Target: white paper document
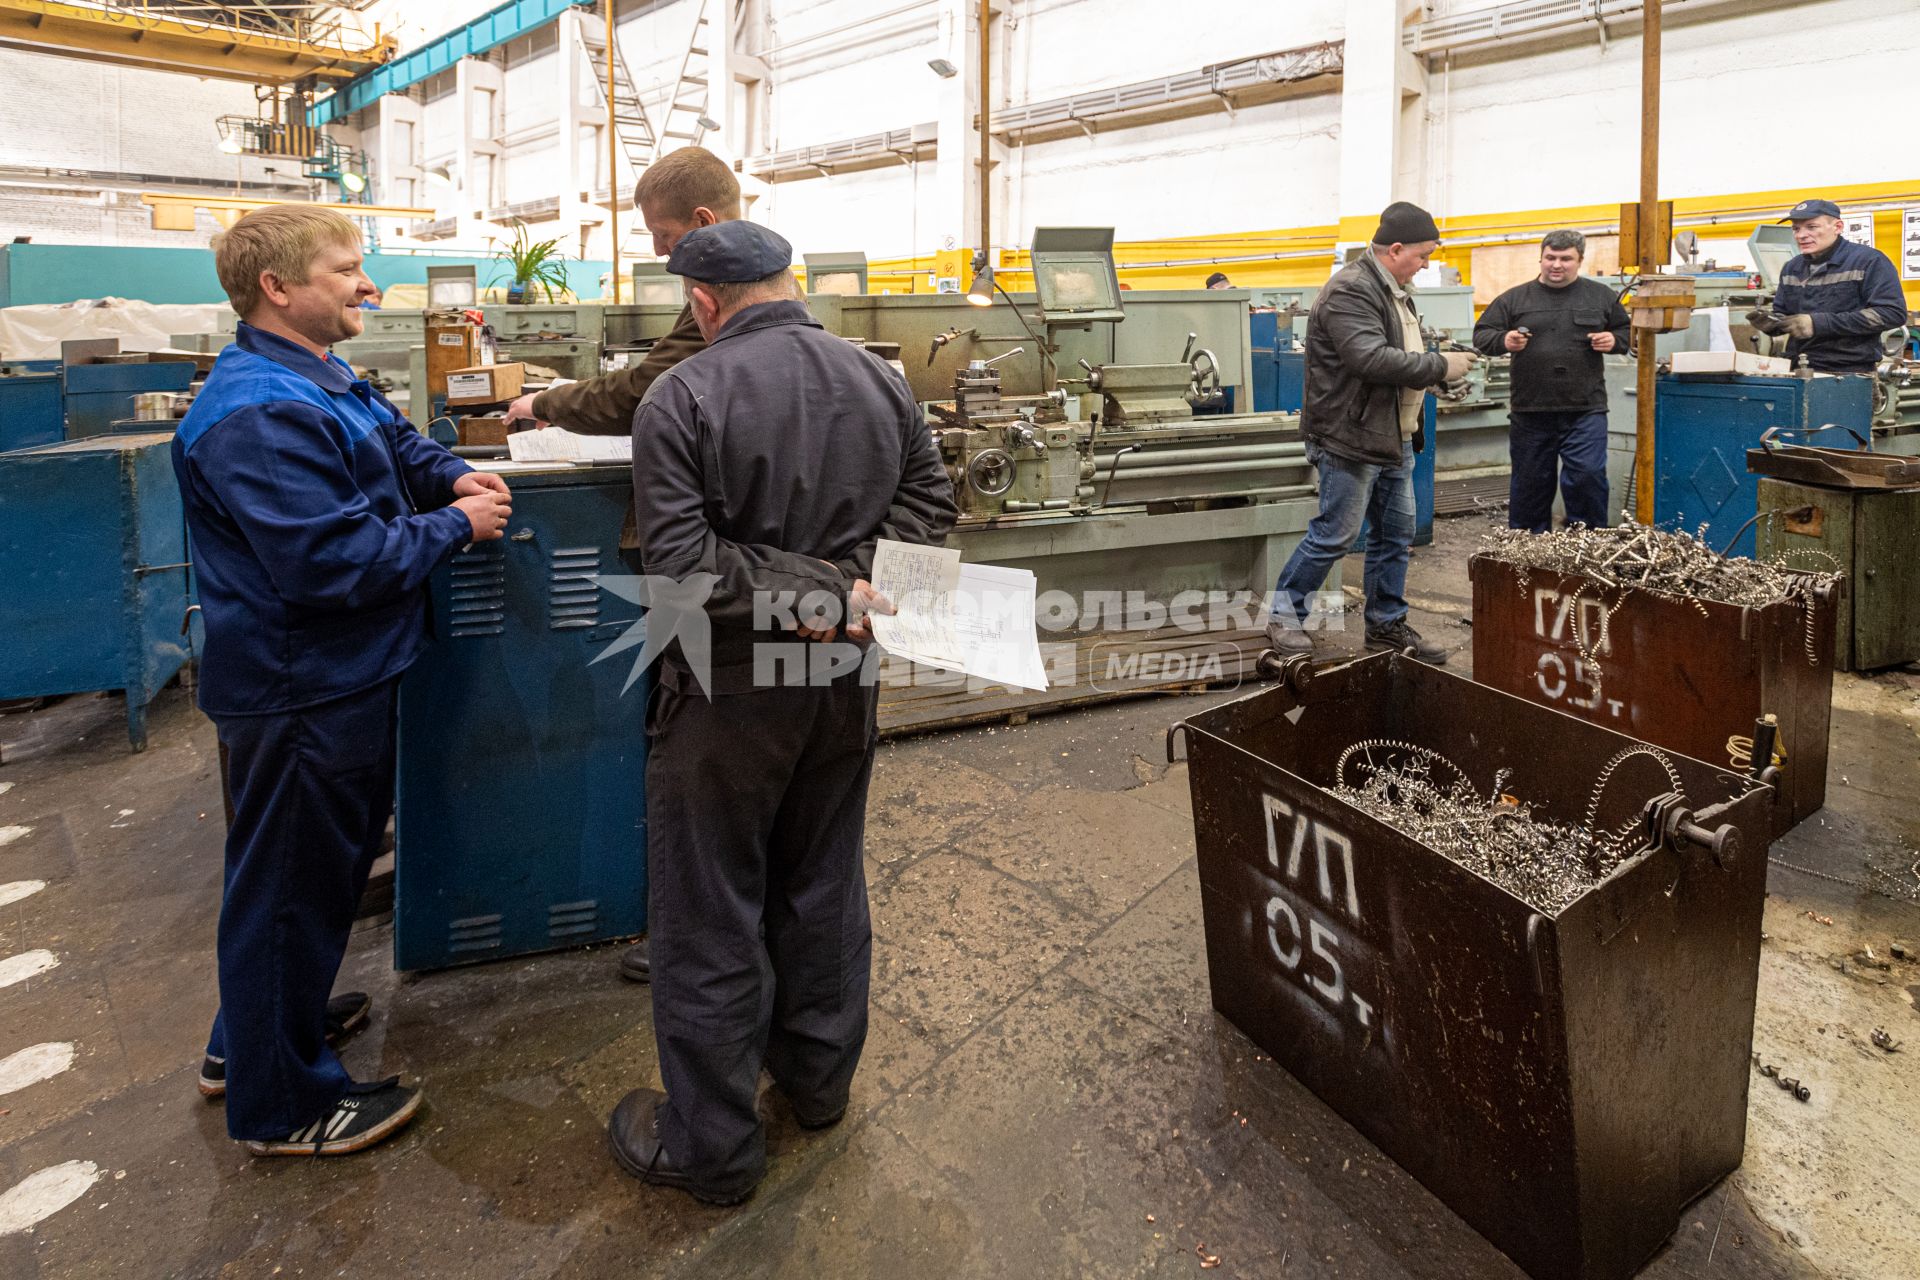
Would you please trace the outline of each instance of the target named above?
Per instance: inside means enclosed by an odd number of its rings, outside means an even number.
[[[632,462],[631,436],[609,436],[577,434],[558,427],[547,427],[512,433],[507,438],[510,459],[517,462],[570,462],[593,463]]]
[[[871,582],[896,608],[895,616],[872,615],[873,636],[889,654],[943,670],[961,672],[985,681],[1038,691],[1048,687],[1035,624],[1035,581],[1032,572],[989,565],[961,564],[959,550],[911,545],[883,539],[877,543]]]

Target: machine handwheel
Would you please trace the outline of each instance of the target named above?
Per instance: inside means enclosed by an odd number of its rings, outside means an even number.
[[[1188,362],[1192,371],[1189,396],[1193,399],[1209,401],[1222,395],[1222,378],[1217,359],[1211,350],[1201,349],[1194,352]]]
[[[1016,462],[1008,451],[998,448],[989,448],[975,455],[967,464],[966,475],[970,487],[984,498],[995,498],[1007,493],[1013,486],[1016,476]]]

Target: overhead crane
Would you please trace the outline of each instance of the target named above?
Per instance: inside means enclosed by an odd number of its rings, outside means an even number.
[[[253,3],[93,3],[86,0],[0,0],[0,44],[100,62],[271,86],[342,83],[385,63],[394,55],[398,43],[375,28],[371,35],[346,31],[337,20],[314,17],[326,6]]]

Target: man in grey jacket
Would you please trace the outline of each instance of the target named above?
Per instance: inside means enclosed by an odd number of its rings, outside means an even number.
[[[673,249],[668,270],[684,277],[706,347],[654,380],[633,423],[636,516],[645,572],[703,594],[707,644],[689,644],[682,630],[662,658],[648,719],[647,799],[654,1028],[665,1097],[638,1089],[621,1101],[609,1124],[614,1157],[635,1177],[725,1205],[746,1198],[766,1170],[766,1145],[755,1089],[764,1065],[803,1128],[829,1128],[844,1115],[867,1028],[871,941],[862,847],[879,690],[863,657],[869,611],[891,612],[868,583],[879,539],[940,546],[956,518],[951,485],[905,380],[876,357],[826,332],[796,296],[787,241],[748,221],[730,221],[689,232]]]
[[[1408,286],[1439,246],[1438,227],[1429,213],[1411,204],[1397,201],[1385,210],[1370,247],[1335,275],[1313,303],[1306,338],[1302,433],[1319,478],[1320,511],[1277,580],[1268,630],[1269,641],[1281,655],[1314,653],[1313,637],[1304,629],[1311,595],[1319,590],[1332,566],[1352,549],[1364,523],[1369,527],[1364,575],[1366,646],[1369,651],[1411,649],[1420,661],[1444,663],[1446,652],[1422,637],[1406,620],[1405,579],[1415,525],[1414,452],[1432,444],[1418,439],[1425,390],[1465,375],[1475,357],[1468,352],[1427,353]]]

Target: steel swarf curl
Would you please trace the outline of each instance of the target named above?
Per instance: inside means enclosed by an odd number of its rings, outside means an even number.
[[[1376,740],[1354,744],[1339,760],[1333,795],[1499,886],[1541,912],[1554,916],[1606,877],[1633,849],[1623,834],[1596,832],[1585,826],[1534,818],[1526,804],[1501,792],[1508,774],[1497,774],[1491,796],[1480,795],[1460,769],[1438,753],[1409,743]]]

